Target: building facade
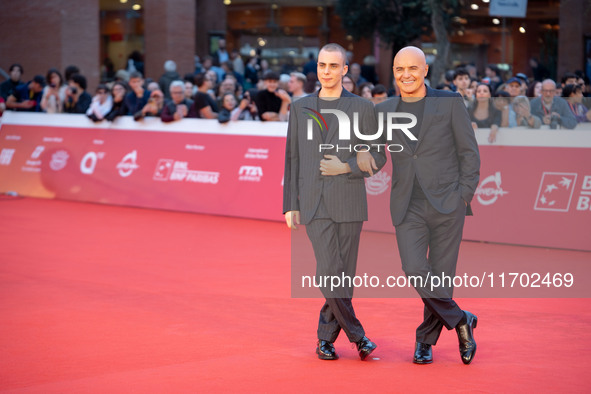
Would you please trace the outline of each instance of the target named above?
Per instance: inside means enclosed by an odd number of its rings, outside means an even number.
[[[344,30],[332,0],[278,0],[274,1],[220,0],[79,0],[75,2],[63,0],[30,0],[26,2],[4,2],[0,16],[0,24],[7,33],[0,42],[0,69],[7,72],[11,63],[21,63],[25,70],[24,80],[30,79],[36,74],[44,74],[50,66],[63,70],[69,65],[76,64],[87,78],[91,90],[111,71],[127,67],[130,58],[140,57],[145,75],[156,79],[162,74],[164,62],[169,59],[176,60],[180,75],[194,71],[195,55],[202,57],[214,49],[220,38],[226,38],[228,49],[238,48],[244,58],[257,53],[268,60],[272,68],[280,70],[301,67],[308,55],[327,42],[338,42],[353,53],[352,61],[361,63],[366,56],[371,55],[377,60],[377,70],[381,82],[390,83],[392,51],[380,43],[378,38],[355,41]],[[493,18],[488,13],[489,0],[467,1],[449,36],[452,43],[452,65],[473,63],[482,74],[487,63],[501,64],[511,73],[523,72],[531,76],[529,58],[537,58],[559,77],[566,71],[585,70],[591,72],[591,24],[585,22],[591,19],[591,2],[583,0],[529,0],[526,18]],[[414,45],[422,45],[429,54],[431,37],[425,37]]]

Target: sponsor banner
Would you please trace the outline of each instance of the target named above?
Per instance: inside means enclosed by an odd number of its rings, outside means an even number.
[[[591,148],[563,148],[480,145],[481,160],[480,183],[471,202],[474,215],[465,218],[464,239],[469,240],[584,250],[591,250],[587,228],[591,222]],[[388,190],[380,194],[382,179],[389,179],[392,170],[390,160],[381,172],[371,180],[366,180],[369,209],[369,220],[364,226],[365,230],[393,232],[389,208],[391,182],[388,182]]]
[[[0,192],[13,191],[26,196],[106,203],[273,220],[282,220],[281,203],[285,137],[271,136],[231,135],[161,131],[109,130],[93,127],[63,128],[10,124],[2,124],[1,134],[13,137],[0,139]]]
[[[472,204],[474,216],[466,219],[464,238],[473,240],[586,250],[591,250],[588,233],[588,227],[591,220],[591,210],[589,205],[585,203],[591,193],[591,158],[590,149],[586,148],[512,147],[480,146],[482,164],[481,169],[481,181]]]
[[[0,133],[0,193],[13,191],[26,196],[75,200],[283,221],[282,197],[286,123],[276,122],[232,122],[223,128],[215,121],[190,119],[165,125],[154,119],[136,123],[126,117],[119,123],[95,125],[84,116],[29,114],[25,117],[10,111],[4,115]],[[474,216],[466,218],[464,238],[470,240],[585,250],[591,250],[587,228],[591,219],[591,148],[588,137],[590,130],[577,131],[535,130],[534,146],[523,146],[522,139],[529,136],[529,130],[513,130],[503,135],[504,145],[480,144],[481,161],[480,182],[472,201]],[[363,225],[365,230],[393,233],[389,202],[392,183],[392,167],[389,161],[382,171],[366,181],[369,221]],[[478,141],[486,141],[487,130],[477,130]],[[52,125],[53,119],[62,123]]]

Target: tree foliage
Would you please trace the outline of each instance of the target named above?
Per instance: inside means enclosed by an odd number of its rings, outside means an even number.
[[[457,16],[464,0],[338,0],[335,7],[342,21],[346,32],[356,40],[363,38],[372,38],[377,32],[381,41],[391,46],[395,52],[405,46],[424,35],[430,35],[435,32],[436,40],[435,44],[438,49],[438,54],[436,68],[438,72],[447,65],[449,43],[448,35],[452,28],[453,17]]]
[[[424,34],[430,34],[431,28],[430,11],[426,0],[339,0],[336,4],[336,11],[340,16],[346,31],[356,40],[363,38],[372,38],[374,33],[378,33],[382,41],[391,45],[396,49],[407,45]]]

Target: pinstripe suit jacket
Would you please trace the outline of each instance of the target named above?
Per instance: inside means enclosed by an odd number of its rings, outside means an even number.
[[[302,224],[307,224],[313,219],[322,198],[331,219],[336,222],[354,222],[367,220],[367,203],[364,177],[370,174],[361,172],[357,164],[355,151],[333,149],[320,151],[319,144],[328,144],[341,147],[364,143],[371,144],[371,142],[358,140],[353,131],[354,112],[359,114],[359,131],[365,134],[374,134],[378,128],[373,104],[343,89],[341,96],[335,108],[349,115],[351,140],[339,140],[339,131],[336,126],[324,131],[314,122],[312,139],[308,140],[306,107],[318,111],[318,93],[300,99],[292,103],[288,126],[284,179],[283,212],[292,211],[300,211]],[[342,162],[348,163],[352,173],[333,176],[323,176],[320,171],[320,162],[326,154],[336,155]],[[386,163],[385,153],[371,152],[380,168]],[[323,114],[324,118],[335,114]],[[327,133],[323,139],[321,133]]]

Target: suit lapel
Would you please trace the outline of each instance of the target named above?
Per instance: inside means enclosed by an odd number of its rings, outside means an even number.
[[[424,107],[422,122],[417,143],[414,150],[418,150],[419,147],[426,134],[430,128],[434,114],[437,112],[438,100],[434,100],[436,96],[434,91],[428,87],[426,87],[427,91],[427,94],[425,98],[426,101]]]
[[[349,109],[351,105],[352,100],[347,98],[352,96],[352,94],[347,94],[348,92],[343,88],[341,96],[338,100],[336,109],[345,113],[349,116],[350,124],[350,132],[353,133],[353,127],[352,123],[354,119],[353,118],[352,114],[349,113]],[[336,135],[338,135],[338,127],[332,127],[328,132],[326,140],[328,143],[334,140]],[[337,123],[333,122],[333,124],[339,124]],[[336,142],[338,143],[338,138]]]
[[[316,143],[320,144],[325,142],[325,135],[323,135],[323,131],[321,127],[317,127],[315,121],[312,127],[313,133],[313,137]],[[308,107],[319,113],[320,112],[319,105],[319,101],[318,92],[314,92],[310,97],[311,100],[306,107]]]

